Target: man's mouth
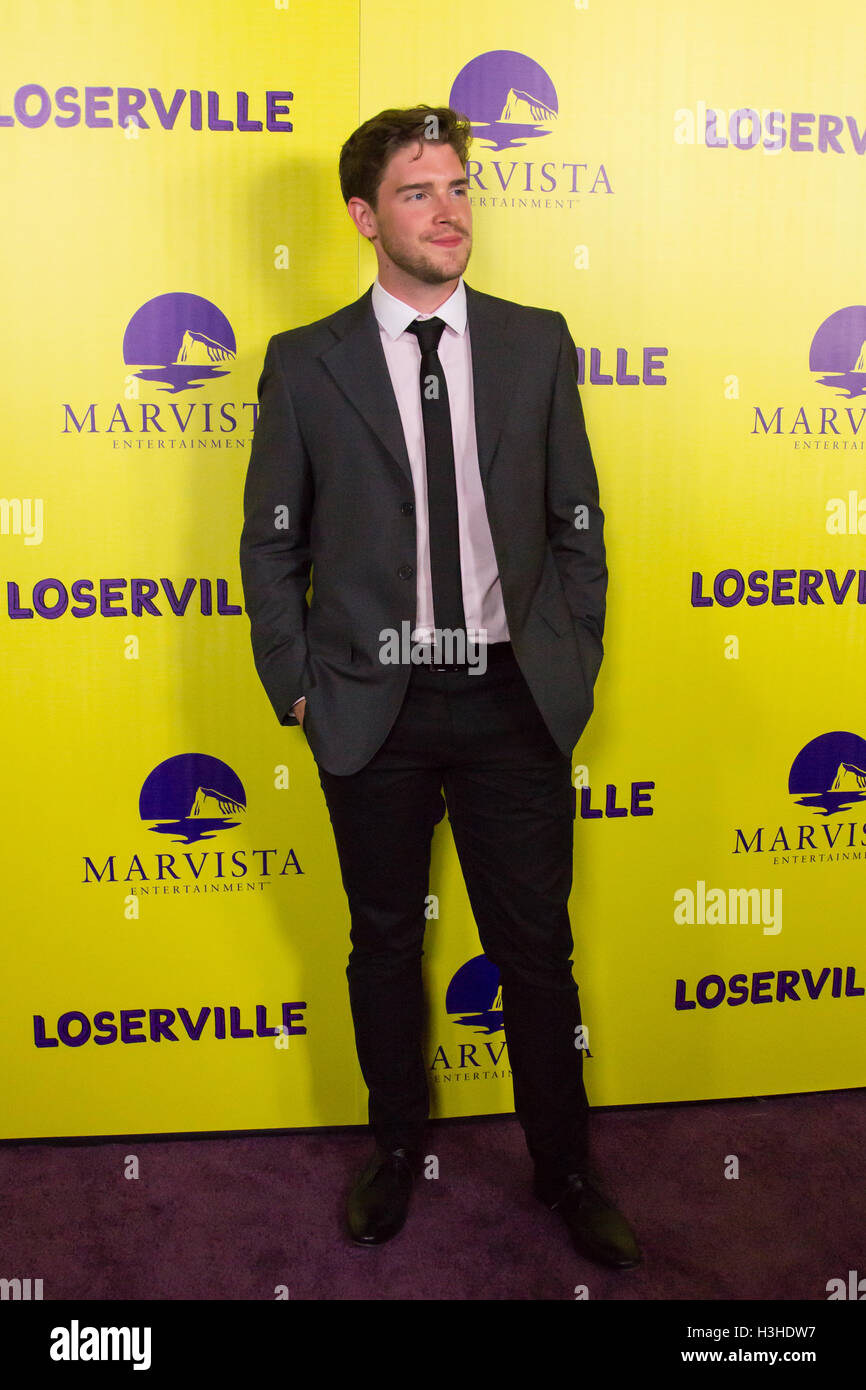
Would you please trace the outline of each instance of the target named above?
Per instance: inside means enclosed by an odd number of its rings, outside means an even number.
[[[463,239],[462,235],[453,234],[433,239],[433,244],[449,247],[458,245]]]

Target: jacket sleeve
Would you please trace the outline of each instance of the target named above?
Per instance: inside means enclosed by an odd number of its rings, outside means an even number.
[[[314,486],[310,461],[299,429],[276,338],[270,338],[258,387],[259,408],[244,492],[244,521],[240,545],[240,564],[245,606],[251,625],[251,639],[256,669],[280,723],[298,725],[291,705],[309,688],[306,628],[311,565],[310,530]]]
[[[593,683],[602,659],[608,573],[603,533],[604,517],[600,508],[598,484],[578,390],[578,363],[576,350],[563,315],[557,314],[562,329],[548,424],[547,445],[547,523],[548,537],[582,652],[589,657],[588,667]]]

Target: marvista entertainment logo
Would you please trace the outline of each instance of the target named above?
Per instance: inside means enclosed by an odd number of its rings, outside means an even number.
[[[614,193],[605,165],[593,158],[581,160],[522,160],[498,158],[502,152],[527,150],[537,141],[552,140],[555,152],[563,153],[559,128],[559,101],[553,81],[543,67],[529,56],[512,50],[494,50],[471,59],[459,72],[450,91],[449,105],[470,119],[474,138],[466,168],[472,206],[545,211],[573,209],[584,194]],[[577,383],[604,386],[665,386],[668,350],[665,346],[617,347],[605,356],[600,348],[577,345]],[[497,157],[487,159],[470,157],[476,147]],[[576,264],[586,251],[579,247],[575,250]]]
[[[304,874],[294,849],[280,850],[273,848],[207,849],[197,855],[188,851],[173,853],[143,851],[123,859],[117,854],[84,856],[84,884],[127,883],[132,896],[167,895],[260,891],[281,877]],[[243,822],[247,806],[245,788],[231,766],[211,755],[190,753],[173,756],[158,765],[146,778],[139,797],[139,814],[151,833],[168,836],[174,844],[191,845],[237,829]]]
[[[795,449],[863,450],[866,437],[866,406],[841,406],[794,404],[754,405],[750,434],[760,437],[789,435],[793,438]],[[820,324],[811,341],[808,364],[813,376],[813,385],[828,388],[836,398],[853,400],[866,395],[866,305],[852,305],[833,312]]]
[[[202,297],[190,294],[171,293],[159,296],[143,304],[129,320],[123,339],[123,360],[128,365],[140,368],[133,375],[142,380],[169,383],[159,388],[173,393],[200,388],[206,380],[228,374],[228,363],[234,361],[236,354],[235,335],[227,318],[215,305]]]
[[[247,448],[257,420],[258,402],[193,400],[179,404],[140,400],[141,382],[162,394],[180,396],[199,391],[208,383],[229,375],[238,354],[235,334],[227,317],[213,302],[192,293],[173,292],[159,295],[140,306],[130,318],[122,340],[123,364],[132,369],[126,376],[124,400],[107,406],[63,402],[63,435],[111,434],[114,449]]]
[[[446,990],[445,1009],[453,1024],[490,1037],[504,1031],[499,969],[483,954],[466,962],[455,972]],[[470,1042],[458,1041],[437,1044],[429,1069],[433,1082],[446,1083],[510,1078],[512,1070],[507,1065],[506,1041],[504,1037],[494,1042],[479,1040]]]
[[[187,754],[174,757],[158,765],[147,778],[140,793],[139,812],[143,821],[151,821],[149,828],[153,833],[170,835],[175,842],[191,844],[200,840],[214,838],[217,830],[237,828],[246,810],[246,795],[241,781],[227,764],[216,758],[199,754]]]
[[[499,968],[483,954],[464,963],[451,978],[446,992],[445,1009],[453,1027],[467,1029],[482,1037],[470,1042],[462,1041],[458,1034],[436,1046],[429,1069],[432,1080],[436,1083],[500,1080],[512,1077],[507,1055],[507,1041],[504,1035],[502,996]],[[589,1059],[588,1029],[583,1025],[576,1032],[575,1044]]]
[[[470,119],[475,145],[495,153],[527,147],[533,141],[556,135],[560,106],[554,84],[543,67],[527,55],[511,50],[494,50],[475,57],[460,70],[450,90],[449,105]],[[614,193],[604,165],[596,160],[543,162],[468,159],[467,167],[472,205],[507,208],[526,207],[540,210],[574,208],[582,194]]]
[[[806,808],[826,823],[781,824],[776,827],[735,828],[733,854],[773,854],[773,863],[781,865],[866,861],[866,823],[849,820],[829,824],[830,820],[863,805],[866,800],[866,740],[851,732],[835,731],[815,737],[798,752],[790,769],[788,790],[795,804]]]

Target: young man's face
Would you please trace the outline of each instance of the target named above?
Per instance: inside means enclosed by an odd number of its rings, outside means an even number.
[[[396,281],[413,280],[432,285],[454,281],[464,273],[472,247],[472,219],[468,193],[468,180],[453,146],[423,139],[398,149],[387,164],[378,191],[376,212],[360,199],[350,201],[350,210],[360,231],[373,241],[379,263],[380,279]]]

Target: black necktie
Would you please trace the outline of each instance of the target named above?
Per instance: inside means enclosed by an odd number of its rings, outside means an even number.
[[[437,350],[445,325],[443,320],[433,317],[424,321],[416,320],[407,327],[418,339],[421,351],[420,388],[425,443],[429,536],[434,617],[434,625],[437,630],[464,631],[465,625],[461,572],[457,496],[451,420],[445,375]]]

